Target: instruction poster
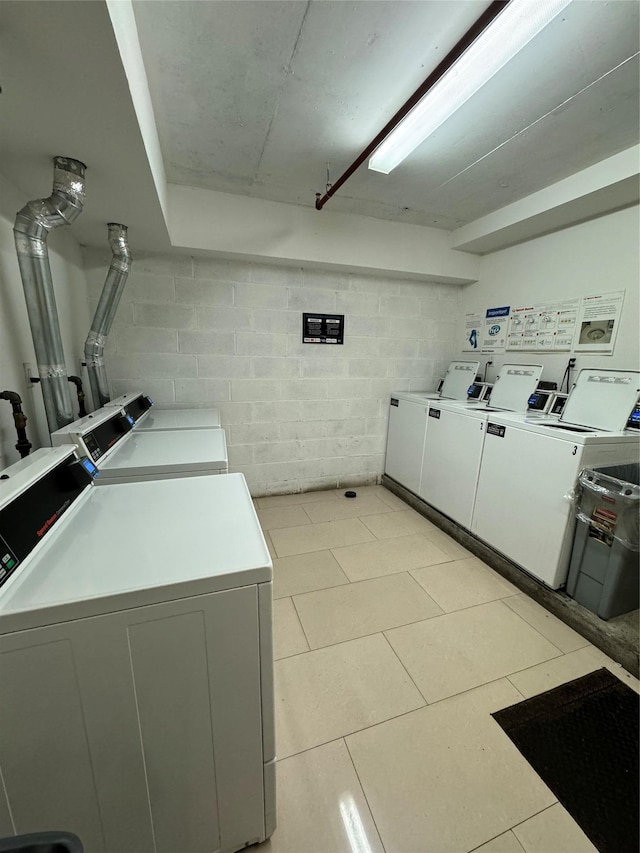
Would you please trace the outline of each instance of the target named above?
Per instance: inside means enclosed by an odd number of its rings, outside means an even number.
[[[507,350],[556,352],[571,351],[581,299],[576,299],[544,303],[513,308],[510,316],[507,343]]]
[[[583,297],[578,314],[573,344],[574,352],[595,352],[603,354],[609,354],[613,352],[621,316],[625,290],[605,294]]]
[[[480,348],[480,342],[482,333],[484,317],[482,312],[473,312],[465,315],[464,343],[463,342],[462,351],[478,351]]]
[[[492,308],[487,309],[485,315],[482,328],[481,349],[482,353],[494,353],[505,350],[507,341],[507,336],[510,310],[509,306]]]

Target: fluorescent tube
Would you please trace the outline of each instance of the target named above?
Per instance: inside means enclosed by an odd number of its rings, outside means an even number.
[[[369,169],[388,174],[397,166],[469,99],[558,15],[568,6],[571,0],[511,0],[505,8],[468,48],[462,55],[375,150],[368,163]]]

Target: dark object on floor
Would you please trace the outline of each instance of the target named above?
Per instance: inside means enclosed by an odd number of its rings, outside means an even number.
[[[64,832],[40,832],[0,839],[0,853],[83,853],[84,848],[79,838],[75,834]]]
[[[350,498],[355,498],[357,495],[355,491],[346,491],[344,494],[345,497]]]
[[[601,853],[637,853],[639,848],[638,811],[639,792],[638,761],[639,696],[606,669],[602,669],[498,712],[492,715],[519,750]]]

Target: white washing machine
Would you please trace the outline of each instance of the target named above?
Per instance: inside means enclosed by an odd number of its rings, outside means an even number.
[[[471,528],[472,532],[551,588],[560,588],[566,581],[575,525],[575,512],[569,497],[580,471],[586,467],[613,465],[639,461],[640,443],[638,434],[624,429],[640,390],[639,374],[633,371],[597,370],[582,370],[559,418],[547,421],[514,415],[491,415],[488,422]]]
[[[53,447],[73,443],[98,466],[101,475],[96,482],[101,485],[201,475],[228,473],[228,464],[225,431],[221,429],[168,430],[138,434],[134,427],[133,418],[121,409],[105,407],[58,430],[51,435]]]
[[[542,365],[504,364],[492,390],[492,408],[468,402],[439,401],[430,403],[428,409],[428,424],[425,437],[419,493],[420,497],[465,528],[470,529],[485,437],[485,426],[490,413],[500,409],[525,411],[528,399],[535,390],[542,371]]]
[[[388,430],[385,464],[385,473],[417,495],[419,490],[423,449],[427,425],[427,405],[429,400],[444,399],[462,400],[466,398],[469,386],[474,382],[480,362],[455,361],[450,363],[439,392],[428,393],[393,392],[390,402]]]
[[[140,392],[133,392],[121,396],[107,403],[105,407],[112,407],[121,408],[132,417],[139,432],[185,429],[220,428],[221,424],[218,408],[161,410],[156,407],[148,396]]]
[[[271,835],[275,818],[275,771],[271,596],[272,565],[243,475],[206,476],[96,488],[78,464],[73,446],[41,450],[6,470],[0,485],[0,559],[6,571],[0,582],[0,837],[60,827],[78,834],[87,853],[231,853]]]

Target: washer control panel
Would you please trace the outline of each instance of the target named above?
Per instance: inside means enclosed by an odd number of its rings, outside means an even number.
[[[132,419],[135,424],[140,418],[150,407],[154,405],[153,401],[148,395],[140,394],[133,400],[125,405],[125,411]]]
[[[96,462],[112,447],[120,441],[135,425],[133,417],[129,414],[124,415],[118,410],[114,409],[114,415],[110,418],[92,429],[81,435],[89,457]]]

